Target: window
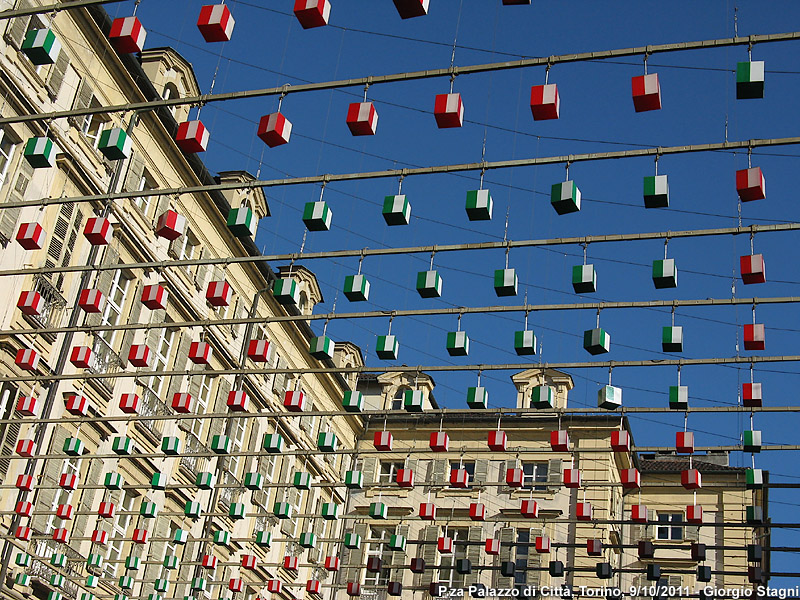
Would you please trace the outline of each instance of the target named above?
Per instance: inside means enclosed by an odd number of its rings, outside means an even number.
[[[122,539],[127,536],[127,531],[131,521],[131,514],[125,514],[133,511],[135,497],[130,491],[124,490],[116,507],[116,515],[113,521],[112,527],[112,531],[110,532],[104,572],[107,577],[114,577],[117,571],[118,563],[123,560],[123,547],[125,543]]]
[[[391,537],[395,532],[394,528],[380,527],[370,527],[370,538],[365,555],[367,561],[371,558],[379,558],[382,562],[380,572],[375,572],[367,571],[364,581],[365,585],[385,586],[389,583],[390,575],[390,570],[388,566],[391,564],[392,553],[388,545]]]
[[[73,125],[78,129],[92,146],[96,148],[98,145],[101,132],[110,121],[108,115],[99,113],[77,116],[72,121]],[[93,89],[86,78],[81,81],[73,105],[73,109],[81,109],[86,108],[97,109],[101,109],[102,105],[95,95]]]
[[[658,513],[657,520],[659,524],[656,529],[656,540],[683,540],[683,513]]]
[[[6,422],[0,426],[0,479],[8,472],[10,465],[10,459],[4,458],[14,454],[16,442],[20,431],[20,420],[11,420],[14,414],[17,397],[19,393],[17,388],[9,383],[4,383],[0,389],[0,417]]]
[[[83,212],[73,203],[66,203],[61,206],[55,225],[49,235],[48,252],[44,267],[48,268],[69,266],[72,254],[76,246],[83,222]],[[51,280],[57,288],[61,289],[64,279],[64,272],[58,273],[48,273],[43,275]]]
[[[231,452],[229,457],[228,468],[229,472],[236,476],[238,472],[239,465],[242,458],[241,453],[244,442],[248,419],[243,417],[237,417],[232,419],[230,424]]]
[[[380,471],[378,479],[379,485],[387,485],[395,483],[397,471],[405,466],[403,462],[384,461],[380,461]]]
[[[178,98],[180,95],[178,90],[175,84],[170,82],[165,85],[162,94],[162,98],[166,100],[174,98]],[[176,106],[169,106],[169,110],[172,115],[175,116]]]
[[[523,482],[522,489],[529,489],[533,488],[536,491],[547,491],[547,485],[535,485],[541,483],[546,484],[548,479],[548,462],[523,462],[522,466],[523,470]]]
[[[165,327],[159,330],[159,336],[154,349],[153,371],[165,371],[169,360],[176,330]],[[156,397],[160,397],[162,391],[165,375],[154,375],[149,378],[145,384]]]
[[[391,410],[403,410],[405,391],[410,388],[403,387],[398,389],[391,403]]]
[[[169,249],[169,254],[177,260],[190,260],[199,258],[199,241],[190,229],[187,227],[184,234],[171,243]],[[194,268],[193,264],[183,267],[188,274]]]
[[[196,414],[201,415],[206,414],[213,387],[213,379],[210,375],[203,374],[200,380],[199,391],[197,395],[195,409]],[[191,433],[197,437],[197,439],[202,440],[203,425],[206,419],[192,419],[190,429]]]
[[[5,135],[5,131],[0,128],[0,185],[3,184],[7,175],[14,149],[16,145],[10,136]]]
[[[464,587],[465,574],[461,574],[457,573],[455,567],[456,561],[466,558],[466,550],[467,546],[464,542],[468,540],[468,529],[464,528],[449,529],[445,535],[453,539],[453,554],[440,554],[439,575],[438,582],[451,588],[460,588]]]
[[[527,583],[528,556],[529,554],[530,530],[526,529],[517,529],[517,540],[515,562],[515,566],[514,583],[515,587],[526,587]]]
[[[453,469],[463,469],[467,471],[468,477],[468,483],[467,488],[473,487],[472,486],[475,475],[475,461],[451,461],[450,466],[451,472],[447,474],[448,482],[450,481],[450,475]]]
[[[270,501],[270,497],[273,489],[270,484],[274,482],[274,477],[277,461],[277,455],[273,454],[261,454],[258,460],[258,472],[264,477],[264,487],[260,490],[254,491],[252,497],[253,502],[259,504],[263,507],[272,510],[272,505]]]
[[[130,280],[122,269],[115,269],[111,285],[102,314],[101,325],[106,325],[115,326],[119,323],[129,286]],[[109,347],[113,347],[113,342],[117,331],[112,329],[100,333],[100,337],[107,343]]]
[[[59,488],[54,495],[53,503],[50,510],[55,513],[59,504],[72,504],[72,491]],[[79,474],[79,462],[77,457],[68,457],[64,462],[62,473]],[[61,521],[54,513],[48,517],[43,533],[47,535],[51,533]]]
[[[157,187],[153,178],[147,170],[143,169],[141,173],[138,177],[138,181],[133,182],[134,187],[132,191],[141,191],[153,189]],[[150,204],[153,197],[149,196],[140,196],[132,198],[133,204],[145,215],[147,215]]]

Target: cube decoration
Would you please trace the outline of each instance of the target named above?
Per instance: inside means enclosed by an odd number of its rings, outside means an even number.
[[[255,542],[257,546],[264,548],[270,548],[272,541],[272,533],[265,531],[256,531],[255,534]]]
[[[577,265],[572,267],[572,287],[576,294],[592,293],[596,292],[596,272],[593,265],[588,264],[586,265]]]
[[[16,480],[15,486],[18,490],[28,492],[32,491],[33,487],[33,477],[30,475],[24,474],[19,474]]]
[[[344,535],[344,546],[349,549],[359,549],[361,546],[362,539],[360,535],[351,532]]]
[[[375,431],[373,438],[373,444],[376,450],[383,451],[391,451],[393,443],[393,437],[390,431]]]
[[[15,364],[22,369],[28,371],[36,370],[40,356],[35,350],[29,349],[19,349],[15,357]]]
[[[641,476],[639,470],[635,468],[629,468],[620,470],[620,479],[623,488],[630,489],[637,489],[641,487]]]
[[[765,78],[764,61],[749,61],[745,62],[738,62],[736,72],[736,95],[737,99],[758,99],[764,97],[764,86]]]
[[[20,456],[27,457],[29,458],[33,456],[35,448],[34,444],[34,440],[28,439],[18,439],[16,447],[16,453]]]
[[[672,288],[677,287],[677,281],[678,273],[674,259],[653,260],[652,275],[653,282],[656,289]]]
[[[493,201],[489,190],[481,189],[479,190],[472,190],[467,192],[466,201],[466,210],[469,221],[491,220],[493,208]]]
[[[498,452],[502,452],[506,450],[508,440],[506,432],[501,430],[492,430],[488,434],[487,446],[493,451]]]
[[[577,502],[576,505],[576,519],[582,521],[587,521],[591,520],[592,516],[592,507],[590,503],[586,502]]]
[[[372,502],[369,506],[369,516],[376,519],[386,519],[387,517],[388,508],[386,504],[381,502]]]
[[[110,502],[101,502],[98,508],[98,516],[102,518],[113,518],[115,513],[115,505]]]
[[[701,505],[687,505],[686,512],[687,522],[694,524],[702,523],[703,517],[703,510]]]
[[[292,556],[285,556],[283,563],[283,568],[289,571],[298,571],[299,561],[298,557]]]
[[[756,254],[754,255],[746,255],[740,257],[740,271],[743,284],[756,284],[765,282],[765,268],[763,254]]]
[[[412,558],[410,563],[409,568],[412,573],[425,573],[425,560],[421,558]]]
[[[361,592],[361,584],[357,582],[347,582],[346,587],[346,592],[348,596],[355,597],[360,596]]]
[[[348,390],[344,392],[342,400],[342,407],[347,412],[361,412],[364,407],[364,397],[362,392],[356,391]]]
[[[570,447],[568,431],[564,430],[558,430],[550,432],[550,446],[553,451],[564,452],[568,452]]]
[[[764,324],[745,324],[743,333],[744,345],[745,350],[765,350],[765,328]]]
[[[294,6],[294,13],[299,22],[304,29],[314,28],[327,25],[330,16],[331,4],[329,0],[296,0]]]
[[[35,222],[27,222],[20,225],[15,238],[19,245],[26,250],[33,250],[40,249],[44,246],[45,234],[44,230],[40,224]]]
[[[231,390],[228,394],[226,404],[229,410],[233,412],[247,412],[248,407],[249,396],[244,390]]]
[[[149,536],[149,532],[147,530],[139,528],[135,528],[132,537],[132,541],[137,544],[146,544],[148,540]]]
[[[86,416],[88,409],[88,400],[85,396],[78,394],[70,394],[65,400],[65,409],[71,414],[75,416]]]
[[[225,280],[209,281],[206,292],[206,299],[208,303],[215,307],[229,306],[232,295],[232,289],[229,283]]]
[[[661,98],[658,74],[654,73],[650,74],[632,77],[632,96],[635,109],[636,112],[641,112],[661,109]]]
[[[683,352],[683,329],[679,326],[667,326],[662,328],[662,352]]]
[[[481,503],[474,502],[469,504],[469,516],[471,520],[476,521],[484,521],[486,516],[486,508],[485,504]]]
[[[519,331],[515,331],[514,338],[514,347],[515,351],[518,356],[535,355],[536,351],[537,339],[534,331],[530,330],[521,330]]]
[[[302,412],[306,406],[306,398],[304,392],[297,390],[290,390],[285,393],[283,405],[289,412]]]
[[[338,438],[333,432],[319,432],[317,440],[317,448],[322,452],[335,452],[338,447]]]
[[[131,139],[127,134],[124,129],[117,127],[106,129],[101,132],[98,144],[98,150],[109,160],[122,160],[130,157],[132,143]]]
[[[321,511],[321,515],[324,520],[337,520],[339,516],[340,505],[335,503],[329,502],[327,503],[323,503]]]
[[[737,170],[735,179],[737,192],[740,199],[743,202],[765,199],[765,178],[760,167],[746,168],[748,169]]]
[[[486,409],[488,405],[488,392],[485,387],[478,386],[476,387],[469,387],[467,393],[467,404],[470,409]]]
[[[688,407],[688,386],[669,386],[669,405],[671,409],[684,410]]]
[[[208,490],[213,489],[216,483],[216,474],[209,472],[198,472],[195,479],[195,484],[199,489],[204,490]]]
[[[135,344],[130,347],[128,358],[129,363],[136,367],[149,367],[150,365],[152,353],[149,347],[144,344]]]
[[[502,297],[513,296],[517,295],[518,289],[518,277],[516,274],[515,269],[499,269],[494,271],[494,288],[497,296]]]
[[[263,116],[260,120],[256,135],[271,148],[289,143],[292,129],[292,124],[281,112],[276,112]]]
[[[278,433],[270,433],[264,435],[262,445],[263,449],[269,453],[282,453],[284,446],[284,439],[282,435]]]
[[[201,121],[197,120],[185,121],[180,123],[177,130],[175,140],[179,148],[185,153],[190,154],[204,152],[207,148],[210,136],[210,132]]]
[[[264,476],[260,473],[256,472],[247,472],[244,477],[244,485],[246,489],[253,490],[258,490],[262,489],[263,484],[264,480]]]
[[[743,433],[743,450],[746,452],[756,453],[761,451],[762,443],[762,432],[758,430],[745,430]]]
[[[66,472],[61,474],[59,479],[58,486],[67,491],[74,491],[77,487],[77,474],[71,473]]]
[[[763,486],[763,469],[758,469],[748,468],[745,472],[746,478],[745,476],[746,488],[749,489],[761,489]]]
[[[101,313],[105,304],[105,296],[100,290],[88,288],[81,290],[78,301],[78,306],[85,312],[89,314],[96,314]]]
[[[536,536],[535,541],[535,548],[537,553],[549,553],[551,548],[551,542],[549,537],[545,536]]]
[[[308,593],[319,595],[321,591],[321,581],[316,579],[307,580],[305,589]],[[331,558],[339,558],[337,557],[328,557]],[[326,562],[327,564],[327,557]]]
[[[499,555],[501,547],[501,540],[492,538],[487,538],[485,541],[484,547],[486,554],[491,555]]]
[[[469,351],[470,340],[466,332],[462,331],[458,331],[454,332],[448,332],[446,346],[449,356],[464,356],[468,355]]]
[[[360,274],[350,275],[345,277],[344,288],[344,294],[349,301],[353,302],[362,301],[366,301],[369,299],[370,287],[370,282],[364,275]]]
[[[444,554],[448,554],[453,553],[454,545],[453,538],[446,536],[440,536],[437,540],[437,549],[439,553]]]
[[[602,328],[591,329],[584,332],[583,345],[585,350],[592,355],[596,355],[609,352],[610,348],[610,335]]]
[[[35,416],[38,404],[38,398],[31,396],[20,396],[17,401],[16,407],[16,411],[25,416]]]
[[[587,554],[590,556],[598,556],[602,555],[603,547],[602,541],[599,539],[588,539],[587,542]]]
[[[566,488],[579,488],[581,485],[581,475],[579,469],[564,469],[562,476],[562,482]]]
[[[363,473],[359,471],[352,470],[345,473],[345,486],[349,489],[363,489]]]
[[[47,137],[30,137],[24,146],[23,156],[33,169],[42,168],[49,168],[53,167],[57,150],[53,140]]]
[[[676,452],[680,454],[692,454],[694,451],[694,436],[693,432],[685,432],[678,431],[676,434]]]
[[[265,339],[252,339],[248,341],[247,354],[248,357],[255,362],[267,362],[269,358],[270,346],[270,341]]]
[[[226,224],[232,234],[238,238],[252,237],[255,236],[258,222],[258,219],[252,209],[246,206],[240,205],[239,207],[230,209],[226,220]]]
[[[151,477],[150,484],[151,489],[156,490],[165,490],[168,482],[167,474],[161,472],[155,471]]]
[[[450,93],[448,94],[438,94],[435,99],[434,114],[438,128],[456,128],[463,126],[464,108],[460,93]],[[415,0],[406,0],[407,4]],[[400,0],[395,0],[396,5]],[[416,5],[420,4],[417,0]]]
[[[560,110],[560,98],[556,84],[547,84],[543,85],[536,85],[531,87],[530,107],[534,121],[558,119]]]
[[[211,450],[216,454],[226,455],[229,454],[232,446],[232,441],[230,437],[225,435],[213,435],[211,442]]]
[[[206,42],[219,42],[230,41],[235,22],[228,7],[224,4],[206,5],[201,8],[198,20],[197,25]]]
[[[117,436],[113,438],[112,446],[112,450],[115,454],[122,455],[129,455],[133,447],[133,441],[130,437],[124,436]]]
[[[172,456],[175,456],[179,454],[181,449],[181,442],[179,437],[175,436],[166,436],[162,438],[161,449],[164,454]]]
[[[329,231],[332,218],[332,212],[325,201],[320,200],[315,202],[309,202],[304,205],[304,209],[302,219],[304,223],[309,231]]]
[[[414,485],[414,470],[406,468],[402,468],[397,470],[395,481],[399,487],[408,488],[412,488]]]
[[[40,293],[35,291],[22,291],[17,302],[17,306],[23,314],[31,316],[36,316],[40,315],[44,307],[44,301]]]
[[[27,32],[19,50],[28,57],[34,65],[43,65],[55,63],[61,50],[61,44],[52,29],[44,28],[46,29],[32,29]]]
[[[404,392],[403,408],[408,412],[422,412],[424,408],[425,397],[423,391],[409,389]]]
[[[169,209],[160,215],[156,221],[155,230],[156,236],[164,238],[171,241],[176,239],[185,233],[186,225],[186,218],[175,210]]]
[[[608,385],[601,387],[598,391],[598,407],[610,410],[616,410],[622,405],[622,392],[621,388]]]
[[[534,386],[531,390],[531,405],[533,408],[542,409],[552,408],[555,394],[555,390],[553,386],[545,385],[540,385],[538,386]]]
[[[190,345],[188,358],[195,364],[202,364],[204,365],[209,363],[212,352],[212,348],[210,344],[206,342],[192,342]]]
[[[293,511],[292,505],[287,502],[275,502],[273,506],[273,513],[277,518],[282,519],[290,519]]]
[[[408,225],[410,221],[411,206],[405,195],[395,195],[393,196],[385,196],[382,210],[382,214],[385,221],[389,226],[402,225]]]
[[[419,504],[419,513],[420,519],[425,520],[435,520],[436,516],[436,507],[434,503],[428,502],[424,502]]]
[[[315,546],[318,542],[317,535],[313,533],[309,532],[304,532],[300,534],[298,542],[301,547],[307,548],[311,548]]]
[[[399,348],[399,343],[395,335],[387,335],[383,336],[378,336],[376,346],[376,353],[379,358],[385,360],[397,360]]]
[[[702,480],[700,472],[696,469],[689,469],[681,472],[681,485],[688,490],[698,489],[702,487]]]
[[[522,487],[523,482],[524,478],[524,471],[520,468],[512,468],[506,469],[506,473],[505,480],[506,484],[511,487]]]
[[[758,407],[762,406],[762,383],[744,383],[742,386],[742,404],[746,407]]]
[[[648,510],[646,505],[641,504],[637,504],[631,506],[631,521],[638,523],[646,523],[648,520]]]
[[[378,114],[372,102],[362,102],[360,103],[351,103],[349,106],[346,119],[346,123],[350,131],[353,136],[375,135],[378,121]]]
[[[539,506],[536,500],[530,499],[523,499],[521,502],[520,511],[521,515],[526,518],[538,518]]]
[[[442,292],[442,279],[437,270],[432,270],[428,271],[422,271],[417,273],[416,287],[417,291],[422,298],[440,297]]]
[[[144,286],[142,290],[141,301],[145,306],[151,310],[165,309],[168,295],[167,290],[162,286],[158,284],[153,284],[151,285]]]
[[[194,399],[189,393],[175,393],[173,396],[171,405],[173,409],[178,413],[186,414],[192,411],[194,404]]]
[[[134,16],[122,17],[114,19],[109,34],[109,40],[114,47],[119,53],[126,54],[141,52],[143,50],[146,37],[146,31],[138,18]]]
[[[458,468],[456,469],[451,469],[449,481],[450,487],[457,488],[465,488],[469,487],[469,475],[465,468]]]
[[[667,175],[655,175],[653,176],[645,176],[643,182],[643,197],[645,208],[665,208],[669,206],[669,191]]]
[[[287,278],[275,279],[272,290],[273,296],[279,304],[285,305],[290,304],[297,304],[299,300],[299,291],[296,279],[289,277]]]
[[[83,233],[84,236],[93,246],[108,245],[112,239],[113,231],[109,220],[101,217],[90,217],[86,222]]]
[[[581,193],[575,182],[570,180],[551,185],[551,203],[557,214],[562,215],[579,211],[581,204]]]

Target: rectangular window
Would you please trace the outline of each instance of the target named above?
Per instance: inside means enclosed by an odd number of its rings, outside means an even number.
[[[232,418],[230,426],[231,450],[228,465],[228,470],[235,476],[237,476],[239,467],[242,457],[240,454],[244,443],[248,419],[241,417],[236,418]]]
[[[125,514],[133,512],[135,497],[130,491],[124,490],[121,495],[118,505],[115,507],[117,514],[113,521],[112,528],[110,533],[105,565],[104,570],[105,576],[110,577],[115,577],[120,562],[124,562],[123,548],[125,543],[122,539],[126,537],[128,528],[131,522],[131,514]]]
[[[154,189],[157,187],[155,181],[148,171],[144,169],[138,179],[139,180],[133,182],[134,189],[130,191],[141,191]],[[145,215],[147,215],[150,204],[153,197],[151,196],[140,196],[132,198],[132,201],[137,208]]]
[[[204,374],[201,376],[199,389],[196,400],[195,407],[196,414],[201,415],[206,413],[212,393],[214,378],[208,375]],[[198,440],[203,440],[202,435],[206,419],[192,419],[190,432],[196,436]]]
[[[548,462],[523,462],[522,466],[523,470],[523,484],[522,489],[529,489],[533,488],[536,491],[546,491],[548,486],[539,484],[546,484],[548,479]]]
[[[365,559],[376,558],[382,561],[380,572],[375,572],[367,571],[365,578],[364,585],[385,586],[388,584],[390,577],[390,570],[388,566],[391,564],[392,552],[389,548],[390,537],[395,533],[394,527],[370,527],[370,538],[367,546]]]
[[[517,541],[515,561],[515,570],[514,581],[515,587],[526,587],[527,575],[530,535],[530,530],[526,529],[517,529]]]
[[[683,527],[682,525],[684,518],[682,513],[658,513],[657,518],[659,524],[656,530],[656,540],[671,540],[678,541],[683,540]]]
[[[468,541],[468,529],[464,528],[455,528],[453,529],[448,529],[446,535],[453,540],[453,554],[440,554],[439,573],[438,582],[452,588],[460,588],[464,587],[465,574],[461,574],[457,573],[455,567],[458,560],[466,558],[466,550],[467,546],[464,542]]]
[[[153,367],[153,371],[161,371],[166,370],[170,357],[175,334],[175,330],[165,327],[160,329],[157,343],[154,349]],[[156,397],[160,398],[165,378],[165,375],[153,375],[144,383]]]
[[[16,444],[20,429],[20,419],[12,420],[15,410],[17,397],[19,393],[17,388],[9,383],[4,383],[0,389],[0,417],[7,423],[0,425],[0,479],[2,479],[8,471],[10,467],[11,461],[8,457],[14,454]]]
[[[120,269],[115,270],[111,285],[102,314],[101,325],[115,326],[119,323],[131,279]],[[112,348],[117,331],[112,329],[100,333],[100,335],[108,345]]]
[[[452,470],[459,469],[463,469],[467,471],[468,477],[468,483],[467,488],[473,487],[472,486],[475,475],[475,461],[451,461],[450,466],[451,471],[447,473],[448,483],[450,482],[450,477]]]
[[[380,461],[380,471],[378,479],[379,485],[387,485],[394,484],[396,480],[397,470],[404,468],[404,462],[384,461]]]
[[[4,183],[8,172],[15,145],[12,139],[6,135],[4,130],[0,128],[0,187]]]

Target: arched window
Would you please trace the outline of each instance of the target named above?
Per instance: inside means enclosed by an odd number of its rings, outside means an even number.
[[[174,83],[170,82],[165,85],[162,94],[162,98],[167,99],[178,98],[180,95],[179,91],[177,87]],[[175,114],[176,106],[172,106],[168,108],[174,117]]]
[[[400,386],[396,392],[391,404],[391,410],[402,410],[403,406],[405,391],[411,388],[407,386]]]
[[[305,291],[301,291],[299,297],[299,308],[301,313],[304,314],[306,313],[308,305],[308,297]]]

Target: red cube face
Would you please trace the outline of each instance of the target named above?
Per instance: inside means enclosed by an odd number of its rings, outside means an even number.
[[[346,593],[350,596],[360,596],[361,591],[361,587],[360,583],[354,582],[348,582],[346,588]]]
[[[633,505],[631,508],[631,517],[632,521],[639,523],[646,523],[648,520],[648,513],[646,505]]]
[[[687,505],[686,513],[687,515],[687,521],[690,523],[697,524],[702,523],[703,519],[703,510],[701,505]]]
[[[611,447],[614,452],[630,452],[630,434],[626,431],[613,431],[611,435]]]
[[[576,519],[580,520],[585,521],[591,520],[592,516],[592,507],[590,503],[586,502],[580,502],[576,504]]]
[[[77,475],[73,473],[64,472],[66,473],[62,473],[59,479],[59,486],[63,489],[69,491],[74,491],[77,486]]]
[[[744,348],[747,350],[754,350],[756,351],[765,349],[765,329],[764,324],[746,324],[744,327]]]
[[[555,84],[537,85],[531,88],[531,92],[530,105],[534,121],[558,119],[560,108],[560,99],[556,83]]]
[[[762,406],[762,383],[744,383],[742,386],[742,395],[743,405],[746,407],[758,407]]]
[[[620,472],[620,476],[623,488],[636,489],[640,487],[640,474],[637,468],[630,468],[628,469],[624,469]]]
[[[453,539],[449,537],[443,536],[438,538],[437,543],[437,550],[441,553],[448,554],[453,552]]]
[[[391,451],[393,442],[393,437],[391,433],[387,431],[376,431],[373,438],[373,442],[375,449],[381,451]]]
[[[202,7],[198,20],[197,25],[206,42],[217,42],[230,41],[235,22],[227,6],[223,4],[216,5],[207,5]]]
[[[419,511],[420,518],[424,520],[434,520],[436,515],[436,506],[432,503],[421,503]]]
[[[523,499],[521,503],[521,509],[520,511],[523,517],[530,518],[537,518],[539,508],[538,504],[535,500],[529,499]]]
[[[690,490],[702,488],[701,475],[697,469],[682,470],[681,477],[681,483],[684,488]]]
[[[690,454],[694,452],[694,438],[692,432],[680,432],[676,432],[676,447],[677,453]]]
[[[92,534],[91,539],[92,543],[97,544],[104,546],[107,544],[108,538],[108,532],[101,530],[94,530]]]
[[[68,539],[68,530],[65,528],[57,528],[53,530],[52,539],[57,542],[66,543]]]
[[[123,54],[141,52],[143,49],[146,36],[146,32],[138,18],[134,16],[114,19],[109,35],[109,39],[117,51]]]
[[[122,411],[127,414],[137,414],[140,404],[140,397],[135,394],[127,393],[121,395],[120,399],[119,406]]]
[[[754,255],[746,255],[740,257],[740,267],[741,277],[744,284],[756,284],[765,282],[765,267],[762,253]]]
[[[176,136],[176,143],[183,152],[188,153],[199,153],[205,151],[210,137],[210,133],[200,120],[182,122],[179,126]]]
[[[243,412],[247,411],[248,401],[248,395],[243,390],[233,390],[228,393],[227,405],[230,410],[236,412]]]
[[[80,294],[78,304],[81,309],[87,313],[94,314],[101,313],[105,303],[105,298],[102,292],[96,289],[83,289]]]
[[[294,13],[299,22],[304,29],[308,29],[327,25],[330,16],[331,4],[328,0],[296,0],[294,6]]]
[[[217,557],[212,555],[203,555],[201,561],[202,566],[207,569],[215,569],[217,565]]]
[[[15,364],[23,370],[31,371],[36,370],[37,366],[38,366],[39,356],[37,352],[31,349],[21,349],[17,351],[15,359]]]
[[[44,304],[42,295],[35,291],[23,291],[20,295],[17,306],[23,314],[37,316],[41,314]]]
[[[33,487],[33,480],[32,476],[25,474],[18,475],[15,486],[22,491],[32,491]]]
[[[232,290],[227,281],[222,280],[220,281],[213,281],[208,284],[206,295],[206,299],[212,306],[217,307],[228,306],[232,295]]]
[[[283,563],[284,568],[291,571],[297,571],[298,567],[299,560],[297,557],[289,556],[285,556]]]
[[[636,76],[632,78],[632,93],[635,111],[640,112],[661,109],[661,101],[659,80],[657,74],[647,74],[649,75]]]
[[[760,167],[755,167],[736,171],[736,187],[739,198],[743,202],[765,199],[765,179],[762,171]]]
[[[449,94],[438,94],[435,99],[434,114],[438,128],[454,128],[463,126],[464,108],[460,93],[451,93]]]
[[[260,121],[257,132],[257,136],[271,148],[289,143],[292,128],[292,124],[280,111],[263,116]]]
[[[152,353],[147,345],[142,344],[131,345],[128,355],[128,360],[134,367],[149,367]]]
[[[16,410],[21,414],[25,416],[35,416],[36,411],[38,402],[36,398],[32,396],[22,396],[17,400]]]
[[[33,506],[32,502],[18,501],[15,508],[15,513],[20,516],[25,517],[30,517],[32,514]]]
[[[88,402],[87,398],[81,395],[76,395],[75,394],[67,396],[65,403],[65,407],[67,411],[76,416],[86,416],[88,407]]]
[[[486,506],[482,503],[470,503],[469,508],[469,515],[471,520],[476,521],[484,521],[486,514]]]
[[[394,0],[395,6],[401,18],[404,19],[412,18],[426,15],[428,10],[429,0]]]
[[[115,511],[115,505],[110,502],[101,502],[98,511],[98,515],[103,518],[113,518]]]
[[[22,526],[18,526],[15,532],[15,538],[22,541],[29,541],[31,538],[32,531],[30,527]]]
[[[177,393],[173,395],[172,403],[172,407],[176,412],[185,414],[191,412],[193,405],[193,399],[191,395],[187,393]]]
[[[334,572],[339,570],[340,566],[340,561],[339,557],[331,556],[327,556],[325,562],[325,569],[330,572]]]
[[[303,392],[298,390],[290,390],[285,393],[284,402],[284,407],[291,412],[302,412],[305,408],[305,396]]]
[[[44,243],[45,235],[43,228],[37,222],[30,222],[21,224],[16,236],[16,240],[21,247],[27,250],[34,250],[41,249]]]
[[[602,553],[602,541],[598,539],[588,539],[587,542],[587,551],[588,555],[593,556],[600,556]]]
[[[374,135],[377,127],[378,115],[372,102],[364,102],[362,103],[351,103],[348,110],[346,122],[353,136]]]
[[[142,303],[151,310],[166,309],[167,294],[166,289],[162,286],[157,284],[148,285],[143,288],[141,299]]]
[[[92,355],[92,349],[87,346],[77,346],[72,348],[70,356],[70,362],[75,366],[79,368],[89,368]]]
[[[252,570],[256,568],[258,561],[257,557],[253,555],[242,555],[241,560],[241,566],[246,569]]]
[[[443,432],[432,432],[430,436],[430,440],[429,445],[432,451],[437,452],[447,452],[449,447],[449,437],[447,433]]]
[[[488,445],[491,450],[496,451],[505,451],[507,444],[507,436],[505,432],[506,431],[496,430],[494,431],[490,431],[488,435]]]
[[[282,587],[282,582],[277,579],[270,579],[267,583],[267,588],[269,592],[277,594],[281,593]]]
[[[564,452],[569,451],[569,441],[568,432],[565,430],[560,430],[556,431],[552,431],[550,435],[550,443],[552,450]]]
[[[535,539],[535,546],[537,553],[549,553],[551,548],[550,538],[545,536],[537,536]]]
[[[523,474],[523,469],[519,468],[506,469],[506,484],[512,487],[521,487],[523,482],[524,472]]]
[[[401,487],[411,488],[414,484],[414,473],[412,469],[402,468],[404,469],[398,469],[396,476],[396,483]]]
[[[236,592],[241,592],[243,589],[243,580],[238,578],[233,578],[229,580],[229,590]]]
[[[468,487],[469,483],[469,477],[468,472],[464,469],[451,469],[450,478],[450,486],[456,488],[464,488]]]
[[[208,364],[209,362],[212,351],[210,344],[203,342],[193,342],[190,344],[189,355],[189,359],[195,364]]]
[[[146,544],[150,533],[146,530],[136,528],[133,533],[132,541],[137,544]]]
[[[375,573],[379,573],[382,568],[382,559],[376,556],[372,556],[367,559],[366,568],[367,572]]]
[[[258,339],[251,339],[248,344],[247,356],[255,362],[267,362],[269,358],[270,343],[268,340]]]
[[[113,233],[113,231],[109,220],[101,217],[92,217],[87,220],[83,233],[87,240],[93,245],[97,246],[110,244]]]
[[[308,580],[306,584],[306,591],[315,594],[319,594],[321,589],[321,582],[318,580]],[[327,558],[326,563],[327,565]]]
[[[34,441],[29,439],[21,439],[17,441],[16,449],[16,453],[21,456],[26,457],[32,457],[34,450]]]
[[[579,488],[581,484],[581,477],[579,469],[565,469],[563,473],[563,483],[565,487],[570,488]]]
[[[498,555],[500,551],[500,540],[498,539],[487,538],[485,542],[485,550],[486,554],[493,555]]]
[[[66,520],[72,520],[74,513],[74,507],[69,504],[60,504],[57,506],[56,515],[60,518]]]
[[[186,218],[175,211],[170,209],[161,214],[157,220],[155,228],[155,234],[170,241],[178,238],[184,234],[186,225]]]

